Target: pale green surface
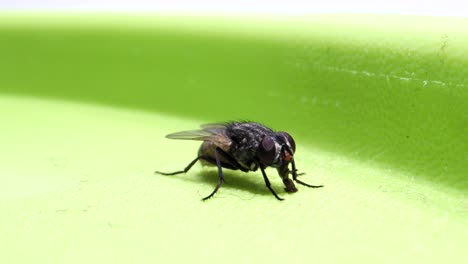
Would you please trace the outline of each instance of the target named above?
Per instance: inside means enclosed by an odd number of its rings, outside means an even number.
[[[468,19],[389,16],[349,16],[339,15],[292,18],[218,18],[109,15],[3,14],[0,18],[0,117],[0,263],[157,262],[184,260],[198,263],[215,260],[236,263],[247,259],[258,262],[298,262],[419,263],[467,263],[468,225],[467,177],[468,165]],[[210,193],[216,182],[216,170],[197,167],[188,174],[170,178],[152,174],[154,170],[179,170],[194,158],[199,143],[167,140],[164,135],[174,131],[197,128],[201,122],[225,121],[230,119],[252,119],[291,133],[298,144],[296,159],[300,170],[308,173],[302,179],[313,184],[324,184],[326,188],[310,190],[300,186],[297,194],[286,195],[274,170],[268,171],[275,188],[287,201],[279,202],[269,193],[258,173],[226,172],[227,181],[215,198],[205,203],[198,200]]]
[[[58,102],[9,97],[0,97],[0,117],[4,120],[0,143],[2,147],[0,163],[2,182],[0,189],[0,210],[2,214],[0,259],[2,263],[54,263],[114,262],[118,263],[182,261],[199,262],[218,259],[230,264],[245,260],[258,262],[320,260],[328,262],[348,262],[354,260],[364,263],[393,263],[398,262],[441,263],[456,256],[461,257],[452,263],[464,263],[467,259],[461,256],[467,245],[467,204],[463,195],[444,188],[436,189],[417,181],[410,175],[394,170],[382,170],[369,163],[361,163],[302,144],[297,151],[297,166],[309,174],[302,178],[312,183],[326,183],[323,189],[300,188],[298,194],[286,195],[277,176],[271,171],[273,185],[287,200],[279,203],[267,190],[260,175],[226,172],[227,182],[215,199],[203,203],[199,199],[210,192],[216,183],[216,175],[213,169],[202,170],[197,166],[188,174],[170,178],[152,174],[154,169],[179,169],[193,158],[198,144],[166,140],[164,133],[197,126],[198,122],[154,114]]]

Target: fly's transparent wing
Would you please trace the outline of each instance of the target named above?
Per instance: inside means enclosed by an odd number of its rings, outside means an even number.
[[[166,136],[166,138],[172,139],[189,140],[198,140],[202,141],[209,140],[213,140],[217,138],[224,137],[225,135],[225,126],[217,125],[203,125],[202,128],[204,129],[196,130],[182,131],[180,132],[172,133]]]
[[[203,129],[199,130],[194,130],[177,132],[168,135],[165,137],[171,139],[188,140],[209,141],[224,150],[227,150],[232,143],[230,138],[226,135],[225,130],[226,132],[225,126],[217,126],[219,125],[214,126],[210,125],[211,126],[203,126]]]
[[[203,141],[204,140],[208,140],[215,135],[211,132],[207,130],[193,130],[189,131],[184,131],[173,133],[166,135],[166,138],[172,139],[189,140],[199,140]]]

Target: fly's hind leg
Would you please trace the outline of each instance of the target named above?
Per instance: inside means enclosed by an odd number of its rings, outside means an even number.
[[[203,157],[202,156],[198,156],[184,168],[184,170],[177,171],[168,173],[157,171],[155,171],[155,173],[163,175],[175,175],[184,173],[188,172],[199,159],[203,159]]]
[[[208,156],[200,155],[188,164],[183,170],[167,173],[165,172],[155,171],[155,173],[163,175],[175,175],[185,173],[189,171],[197,161],[201,159],[216,165],[218,169],[219,181],[217,185],[211,194],[206,197],[202,199],[204,201],[214,196],[217,192],[221,186],[225,182],[224,175],[222,169],[223,166],[227,168],[235,170],[240,168],[238,167],[238,163],[234,161],[231,157],[220,148],[216,147],[214,151],[215,160],[214,160]],[[223,163],[221,160],[221,156],[229,162]]]

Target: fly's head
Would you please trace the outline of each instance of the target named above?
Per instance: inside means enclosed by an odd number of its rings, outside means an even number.
[[[293,158],[294,153],[296,149],[296,146],[293,138],[286,132],[277,132],[272,135],[266,135],[261,141],[258,149],[257,156],[260,161],[265,167],[269,166],[276,167],[280,167],[287,166]]]

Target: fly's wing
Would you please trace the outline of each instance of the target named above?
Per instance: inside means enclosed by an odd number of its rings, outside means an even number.
[[[184,131],[173,133],[166,135],[166,138],[170,139],[189,140],[199,140],[201,141],[208,140],[214,136],[217,135],[207,130],[192,130],[190,131]]]
[[[209,124],[204,124],[200,125],[201,128],[206,129],[222,129],[224,130],[228,124],[229,123],[207,123]]]
[[[213,143],[217,146],[224,150],[228,149],[232,142],[229,137],[225,133],[225,125],[219,124],[211,124],[207,125],[202,125],[202,129],[198,130],[184,131],[169,134],[165,137],[171,139],[188,140],[209,141]]]

